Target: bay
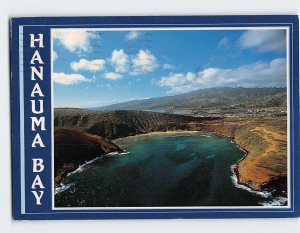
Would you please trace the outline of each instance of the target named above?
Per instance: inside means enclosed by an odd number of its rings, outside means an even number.
[[[256,206],[272,202],[273,197],[260,195],[254,192],[250,192],[234,184],[232,166],[245,156],[244,152],[227,138],[211,134],[205,134],[198,132],[181,132],[171,133],[155,133],[124,138],[114,141],[128,153],[100,158],[79,171],[71,174],[63,179],[63,183],[69,188],[55,194],[55,207],[162,207],[201,206]]]

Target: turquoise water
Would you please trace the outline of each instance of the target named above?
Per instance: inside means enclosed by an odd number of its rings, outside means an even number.
[[[196,133],[171,134],[159,134],[130,137],[117,140],[116,143],[128,152],[127,154],[115,155],[99,159],[63,179],[66,188],[55,195],[55,207],[125,207],[180,206],[256,206],[273,201],[273,197],[268,197],[239,188],[233,182],[233,173],[231,167],[244,156],[244,152],[226,138],[214,135],[195,132]]]

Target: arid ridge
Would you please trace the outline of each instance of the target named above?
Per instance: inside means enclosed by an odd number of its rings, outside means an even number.
[[[61,142],[67,138],[74,138],[75,142],[81,144],[82,150],[86,150],[88,154],[96,157],[114,151],[120,151],[121,149],[109,141],[113,139],[159,131],[195,130],[199,131],[212,132],[232,138],[234,142],[249,152],[246,157],[238,163],[236,171],[240,183],[246,185],[255,190],[274,191],[283,196],[287,196],[287,156],[286,117],[269,117],[268,119],[256,118],[224,118],[182,116],[171,114],[129,110],[101,111],[95,111],[80,109],[66,108],[55,109],[54,119],[55,131],[55,160],[60,161],[55,163],[55,180],[59,181],[62,178],[58,176],[75,169],[85,161],[93,158],[86,157],[86,153],[80,154],[76,148],[75,154],[77,159],[73,160],[64,157],[64,153],[70,154],[68,149]],[[94,153],[88,153],[91,149]],[[92,148],[90,144],[95,145]]]

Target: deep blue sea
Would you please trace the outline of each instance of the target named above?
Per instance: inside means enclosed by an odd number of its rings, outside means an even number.
[[[267,193],[261,193],[253,192],[245,187],[236,184],[232,168],[246,153],[240,149],[227,138],[210,134],[195,132],[188,133],[166,133],[134,136],[114,141],[128,153],[116,154],[93,160],[63,179],[63,187],[57,190],[55,197],[55,207],[140,207],[171,206],[254,206],[278,204],[278,200]]]

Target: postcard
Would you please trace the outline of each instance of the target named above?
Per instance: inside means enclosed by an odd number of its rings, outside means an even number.
[[[299,216],[300,163],[299,146],[299,59],[298,16],[138,16],[134,17],[45,17],[11,18],[11,80],[13,215],[15,220],[60,219],[136,219],[294,217]]]

